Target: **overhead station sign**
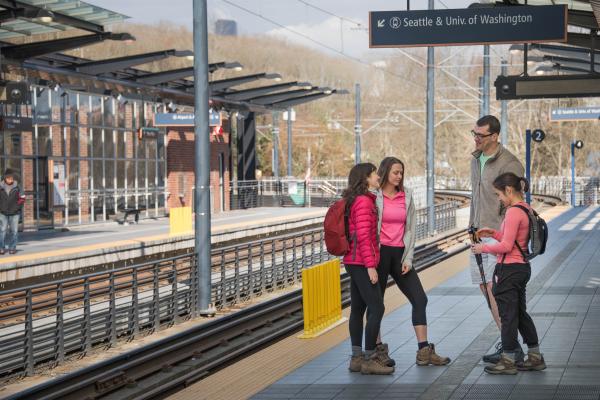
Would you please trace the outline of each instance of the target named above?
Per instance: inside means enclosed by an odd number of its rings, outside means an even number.
[[[567,5],[551,5],[549,6],[525,6],[432,10],[402,11],[371,11],[369,17],[370,48],[389,47],[459,46],[479,44],[567,42]]]
[[[193,113],[156,113],[154,119],[154,126],[194,126],[194,119],[195,117]],[[221,125],[220,112],[209,109],[209,126],[217,126]]]
[[[556,122],[561,121],[568,121],[591,120],[600,120],[600,106],[589,106],[585,107],[561,108],[555,108],[551,110],[550,115],[550,121]]]

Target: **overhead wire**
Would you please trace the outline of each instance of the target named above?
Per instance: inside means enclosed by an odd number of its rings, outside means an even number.
[[[221,0],[221,1],[266,21],[283,29],[301,37],[313,43],[345,57],[353,61],[367,66],[371,68],[376,68],[370,63],[359,58],[350,55],[317,40],[301,32],[297,31],[282,24],[261,14],[237,4],[230,0]],[[424,86],[416,84],[405,77],[392,72],[386,69],[381,69],[377,68],[387,74],[404,81],[408,84],[423,90]]]

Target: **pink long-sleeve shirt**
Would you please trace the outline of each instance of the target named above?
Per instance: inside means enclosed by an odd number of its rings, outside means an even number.
[[[493,237],[499,242],[492,244],[484,244],[482,248],[482,252],[496,254],[498,263],[502,263],[502,258],[506,253],[506,257],[503,264],[520,263],[526,263],[521,253],[515,244],[515,239],[523,251],[526,251],[527,247],[529,232],[529,221],[528,217],[524,211],[516,207],[509,207],[506,212],[505,217],[501,225],[500,231],[495,230]],[[524,202],[519,202],[518,204],[530,209],[530,206]]]

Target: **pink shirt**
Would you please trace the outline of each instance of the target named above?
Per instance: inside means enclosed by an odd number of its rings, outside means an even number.
[[[380,238],[380,244],[388,246],[399,247],[405,247],[404,240],[403,242],[406,220],[406,199],[405,192],[399,192],[391,198],[390,198],[384,194],[383,199],[384,203],[383,208],[382,220]]]
[[[505,264],[516,263],[525,263],[521,253],[515,244],[516,239],[522,250],[526,252],[529,233],[529,220],[527,214],[522,210],[516,207],[508,208],[503,222],[502,222],[500,231],[495,231],[493,237],[499,242],[492,244],[485,244],[483,247],[483,252],[496,254],[498,263],[502,263],[502,258],[506,253]],[[530,209],[530,206],[524,202],[517,203]]]

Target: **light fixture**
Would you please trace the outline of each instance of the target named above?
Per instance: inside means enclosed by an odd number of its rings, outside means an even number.
[[[265,74],[264,77],[265,79],[269,79],[273,80],[277,82],[281,81],[282,79],[281,75],[277,73],[271,73],[269,74]]]
[[[54,18],[54,14],[52,11],[42,8],[36,9],[28,9],[24,10],[23,16],[30,19],[35,22],[47,23],[51,23]]]
[[[510,46],[509,49],[510,54],[517,55],[523,52],[524,46],[525,45],[519,44],[514,44]]]
[[[334,92],[330,89],[326,88],[323,92],[325,94],[329,95],[333,93]]]
[[[583,141],[579,140],[575,140],[573,143],[574,147],[578,149],[584,148],[583,147],[584,144]]]
[[[297,86],[301,88],[301,89],[308,90],[312,89],[312,84],[311,84],[307,82],[301,82],[296,85]]]
[[[193,61],[194,59],[194,55],[188,55],[187,57],[186,55],[186,59],[190,61]]]

